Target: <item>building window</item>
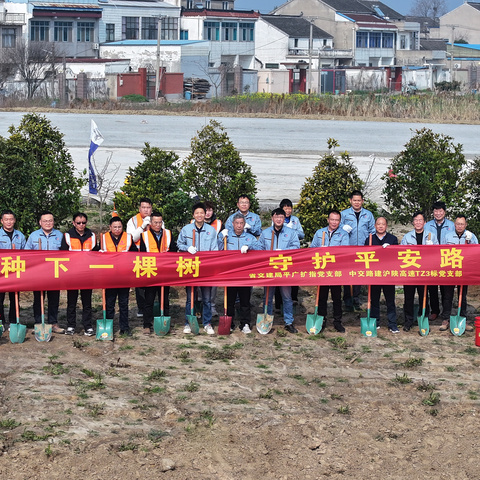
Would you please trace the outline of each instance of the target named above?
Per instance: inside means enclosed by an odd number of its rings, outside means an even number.
[[[207,9],[211,9],[211,0],[205,0],[205,8]]]
[[[217,41],[221,40],[220,39],[220,23],[218,22],[204,22],[204,40]]]
[[[54,21],[54,41],[59,42],[72,42],[73,22],[59,21]]]
[[[188,0],[187,3],[187,9],[194,9],[195,7],[195,0]]]
[[[404,49],[408,48],[406,46],[407,41],[406,40],[406,35],[400,35],[400,49]]]
[[[222,9],[224,10],[228,10],[229,8],[229,2],[227,1],[223,1],[222,4]]]
[[[153,17],[142,17],[142,33],[141,38],[148,40],[156,40],[158,37],[158,19]]]
[[[254,41],[254,24],[252,23],[240,23],[240,41]]]
[[[188,40],[188,30],[181,30],[180,33],[180,40]]]
[[[162,33],[161,40],[178,40],[178,18],[174,17],[163,17],[162,20]]]
[[[135,39],[133,40],[139,39],[139,17],[122,17],[122,39]]]
[[[369,37],[369,47],[372,48],[380,48],[381,46],[381,32],[370,32]]]
[[[30,41],[36,41],[49,42],[49,27],[50,21],[33,21],[33,19],[30,23]]]
[[[94,23],[92,22],[77,22],[77,42],[93,42],[94,40]]]
[[[115,24],[109,23],[110,24],[106,24],[106,40],[107,42],[111,42],[115,41]]]
[[[237,30],[238,24],[234,22],[222,22],[222,40],[225,41],[237,41]]]
[[[5,48],[14,48],[16,45],[16,29],[14,28],[3,28],[2,31],[2,47]]]
[[[368,32],[357,32],[356,37],[356,48],[367,48],[368,46]]]
[[[394,39],[393,33],[383,33],[382,38],[382,48],[393,48],[393,37]]]

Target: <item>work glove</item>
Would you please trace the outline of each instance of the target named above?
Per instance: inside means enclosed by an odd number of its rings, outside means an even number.
[[[389,246],[391,245],[389,243],[385,243],[381,246],[384,248],[388,247]]]
[[[434,244],[432,240],[426,240],[425,245],[432,245]]]
[[[187,252],[193,255],[195,255],[197,252],[198,251],[196,247],[192,246],[190,246],[187,251],[189,251]]]
[[[246,222],[244,229],[244,231],[248,231],[246,230],[251,229],[251,225],[247,223]]]
[[[248,250],[248,246],[247,245],[243,245],[240,250],[242,254],[246,254]]]
[[[285,224],[287,228],[293,228],[293,222],[291,221],[287,224]]]
[[[221,233],[222,234],[224,238],[228,237],[228,228],[227,230],[226,228],[222,230]]]
[[[344,225],[343,228],[344,231],[349,234],[351,233],[353,229],[352,227],[348,225]]]
[[[470,242],[472,240],[472,236],[473,236],[472,232],[471,232],[467,230],[466,232],[465,230],[465,237],[466,241]]]
[[[145,230],[148,225],[150,225],[150,216],[148,216],[143,219],[142,228],[143,229]]]

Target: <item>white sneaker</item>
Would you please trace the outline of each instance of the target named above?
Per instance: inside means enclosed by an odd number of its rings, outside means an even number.
[[[94,335],[94,331],[93,328],[90,328],[86,330],[85,329],[84,334],[86,336],[92,336]]]
[[[67,335],[74,335],[75,333],[75,328],[71,327],[68,327],[65,331],[64,333]]]
[[[252,333],[250,328],[249,325],[245,325],[242,329],[242,331],[244,334],[248,334]]]
[[[209,335],[214,335],[215,333],[214,329],[212,328],[211,324],[206,324],[208,325],[204,326],[204,331]]]
[[[213,306],[212,304],[211,308],[211,312],[212,316],[218,316],[218,313],[214,304]]]
[[[189,326],[188,324],[184,326],[183,333],[186,334],[191,334],[191,329],[190,324]]]

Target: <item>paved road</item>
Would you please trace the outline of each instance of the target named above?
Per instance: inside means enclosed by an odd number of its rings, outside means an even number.
[[[371,156],[375,157],[373,179],[377,179],[372,190],[372,197],[380,202],[381,185],[378,181],[379,177],[388,169],[389,159],[402,150],[403,146],[412,137],[412,132],[424,126],[453,137],[455,142],[463,144],[465,155],[472,158],[480,153],[480,127],[469,125],[440,125],[432,124],[319,120],[242,118],[217,118],[225,127],[231,140],[257,176],[260,202],[265,205],[275,204],[284,196],[298,202],[301,187],[326,149],[327,138],[335,138],[340,144],[340,150],[346,150],[352,155],[362,177],[366,178],[372,161]],[[108,152],[113,152],[113,162],[120,165],[118,180],[122,183],[128,166],[133,166],[142,159],[140,151],[146,141],[165,150],[174,150],[182,157],[188,154],[191,138],[210,121],[210,117],[133,115],[65,114],[54,113],[46,115],[65,136],[65,140],[79,171],[86,167],[90,130],[90,120],[94,119],[106,140],[97,152],[96,159],[99,165],[103,164]],[[0,115],[0,135],[8,135],[8,126],[12,124],[18,125],[23,113],[3,111]]]

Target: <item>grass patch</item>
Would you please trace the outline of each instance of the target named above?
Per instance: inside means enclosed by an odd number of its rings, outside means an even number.
[[[259,395],[259,398],[262,399],[272,399],[274,394],[273,390],[269,388],[265,392],[261,392]]]
[[[185,386],[184,385],[183,391],[190,392],[195,392],[199,390],[200,385],[197,383],[193,381],[190,382],[190,383]]]
[[[155,369],[147,375],[146,378],[147,381],[158,381],[162,380],[166,377],[166,373],[164,370],[160,369]]]
[[[401,384],[407,384],[412,383],[413,380],[405,373],[404,374],[400,376],[401,375],[396,374],[395,378],[392,380],[396,383]]]
[[[428,382],[425,382],[425,380],[422,380],[422,381],[417,387],[416,386],[417,390],[425,392],[430,391],[432,391],[436,389],[436,385],[432,383]]]
[[[16,421],[17,420],[13,419],[9,418],[11,419],[4,419],[0,420],[0,428],[2,429],[11,430],[21,425],[21,423]]]
[[[345,350],[348,346],[346,338],[340,336],[328,339],[329,342],[333,345],[334,349]]]
[[[164,431],[152,429],[148,434],[148,438],[151,442],[156,444],[160,442],[164,437],[169,436],[169,433],[168,433]]]
[[[404,368],[408,368],[411,369],[422,365],[424,360],[423,358],[417,358],[413,357],[411,358],[410,358],[403,363],[401,364]]]
[[[430,406],[434,406],[438,404],[440,401],[440,395],[439,393],[431,392],[429,396],[423,400],[422,401],[422,405]]]
[[[469,346],[462,352],[468,355],[477,356],[480,352],[478,348],[478,347]]]
[[[350,415],[351,413],[349,405],[344,405],[337,408],[337,413],[345,415]]]
[[[225,346],[221,349],[215,348],[211,348],[211,349],[205,352],[205,358],[209,359],[210,360],[229,360],[235,358],[235,354],[234,350],[224,347],[228,347],[230,346]]]

